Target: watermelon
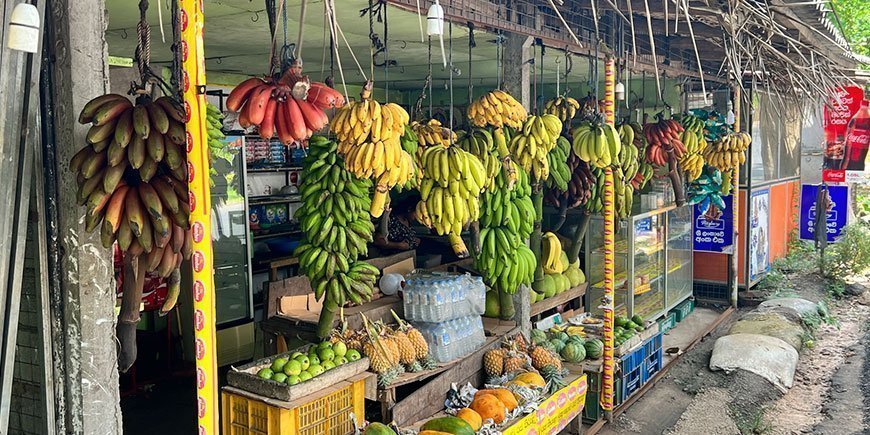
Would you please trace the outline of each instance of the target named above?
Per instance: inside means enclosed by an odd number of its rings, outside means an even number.
[[[377,422],[373,422],[368,425],[364,431],[364,435],[396,435],[395,431],[385,425]]]
[[[456,417],[449,416],[432,419],[428,421],[421,426],[421,431],[429,430],[432,431],[438,431],[456,435],[475,435],[474,429],[465,421]]]
[[[603,354],[603,350],[604,346],[602,341],[598,339],[594,339],[586,341],[585,345],[586,355],[591,359],[596,359],[600,358]]]
[[[586,351],[585,346],[581,344],[573,341],[569,341],[563,348],[560,353],[560,356],[566,361],[572,363],[576,363],[580,362],[584,360],[586,356]]]
[[[557,338],[552,338],[549,343],[552,345],[553,350],[558,353],[564,348],[566,344],[562,341]]]
[[[540,344],[547,341],[547,337],[546,333],[542,330],[536,329],[531,330],[530,338],[533,344]]]

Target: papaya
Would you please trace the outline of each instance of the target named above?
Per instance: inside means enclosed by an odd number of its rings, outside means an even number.
[[[483,420],[492,419],[497,425],[505,421],[506,407],[496,396],[489,394],[480,394],[475,397],[469,407],[479,414]]]
[[[396,432],[387,426],[381,423],[375,422],[371,422],[366,428],[363,435],[396,435]]]
[[[512,392],[506,389],[500,388],[494,389],[483,389],[478,391],[475,396],[486,394],[490,394],[494,396],[500,400],[505,406],[509,412],[516,408],[518,405],[517,401]]]
[[[531,386],[544,387],[546,383],[544,379],[538,373],[530,372],[518,374],[514,379],[514,382],[520,382]]]
[[[466,422],[471,426],[473,430],[477,431],[481,428],[482,424],[482,419],[480,415],[475,411],[469,408],[462,408],[457,412],[456,417],[460,418]]]
[[[476,432],[469,423],[462,419],[457,417],[448,416],[446,417],[441,417],[430,420],[423,424],[419,433],[419,435],[439,435],[443,434],[454,435],[475,435]]]

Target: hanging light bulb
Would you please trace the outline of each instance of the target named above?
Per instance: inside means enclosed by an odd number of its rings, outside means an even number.
[[[446,69],[447,65],[446,55],[444,49],[443,35],[444,31],[444,11],[438,0],[435,0],[435,3],[430,6],[427,15],[427,32],[429,36],[438,35],[442,58],[443,65]]]
[[[443,8],[437,0],[432,4],[428,10],[427,17],[427,33],[429,36],[438,35],[443,35],[444,25],[444,13]]]
[[[40,36],[40,20],[39,13],[35,5],[25,3],[21,3],[15,6],[10,16],[7,48],[30,53],[35,53],[38,51]]]
[[[616,100],[621,101],[625,100],[625,87],[623,83],[622,82],[618,82],[615,86],[614,91]]]

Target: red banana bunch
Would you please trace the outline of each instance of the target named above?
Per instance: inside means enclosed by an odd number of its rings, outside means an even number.
[[[673,154],[674,158],[678,159],[686,152],[686,148],[680,139],[680,135],[684,130],[681,124],[675,120],[671,119],[660,119],[656,122],[648,123],[643,125],[643,132],[648,144],[645,155],[646,161],[655,165],[664,166],[668,164],[669,154]]]

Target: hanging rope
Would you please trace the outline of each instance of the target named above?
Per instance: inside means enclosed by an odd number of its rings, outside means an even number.
[[[303,32],[305,21],[306,16],[307,0],[302,0],[301,3],[299,25],[297,37],[296,48],[296,58],[299,62],[300,66],[302,61],[302,54]]]
[[[148,0],[140,0],[139,5],[140,19],[137,28],[137,43],[135,55],[140,77],[140,82],[136,92],[139,93],[145,93],[146,86],[150,71],[150,27],[148,24],[146,15],[149,4]]]
[[[453,52],[452,47],[452,21],[449,21],[448,28],[449,43],[448,48],[449,51],[448,56],[449,78],[449,91],[450,105],[448,113],[449,115],[449,126],[451,133],[454,128],[454,116],[453,118],[454,108],[453,81],[454,67],[452,61]],[[449,134],[449,138],[451,147],[453,144],[453,134]]]
[[[473,101],[473,84],[472,80],[473,76],[472,71],[472,49],[476,47],[476,42],[474,36],[474,24],[470,20],[467,24],[469,32],[468,55],[468,104],[471,105]]]

